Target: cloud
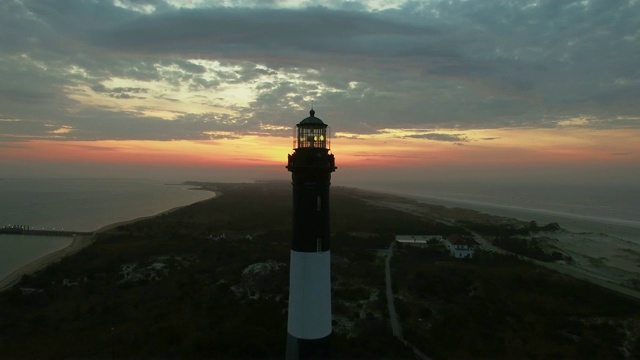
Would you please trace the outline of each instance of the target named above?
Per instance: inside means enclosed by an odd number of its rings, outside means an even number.
[[[109,88],[104,85],[100,84],[99,84],[91,87],[91,88],[94,92],[105,93],[109,93],[114,92],[119,93],[123,92],[132,93],[147,93],[148,89],[143,88],[131,87],[121,87]]]
[[[457,134],[430,133],[423,134],[419,134],[407,135],[403,137],[410,138],[423,139],[436,141],[453,142],[459,143],[471,141],[465,136]]]
[[[102,84],[98,84],[91,87],[91,91],[92,90],[97,93],[104,93],[113,98],[118,99],[144,99],[145,97],[131,95],[134,94],[148,93],[149,90],[144,88],[130,87],[120,87],[108,88]]]
[[[7,0],[0,7],[0,117],[21,120],[15,125],[0,124],[0,129],[6,138],[50,137],[43,124],[69,126],[75,130],[57,136],[79,139],[206,139],[205,132],[230,131],[238,136],[258,131],[280,137],[284,132],[279,127],[290,125],[304,118],[312,100],[327,122],[343,133],[372,134],[384,128],[478,129],[525,127],[556,127],[569,118],[590,116],[589,126],[595,129],[640,127],[632,117],[640,113],[640,81],[636,61],[640,56],[640,5],[637,1],[579,0],[515,1],[397,1],[384,9],[367,2],[324,2],[324,6],[286,5],[282,2],[237,1],[226,7],[159,1],[69,1]],[[462,143],[465,139],[446,134],[422,135],[424,139]]]
[[[90,32],[87,37],[95,44],[121,51],[132,51],[157,54],[192,53],[196,52],[202,55],[217,55],[227,57],[241,56],[262,58],[264,53],[286,53],[292,55],[309,53],[330,55],[353,54],[372,54],[391,53],[395,51],[393,44],[395,40],[418,35],[425,35],[433,32],[429,27],[409,25],[363,13],[315,8],[308,8],[296,10],[271,9],[212,8],[208,9],[184,9],[155,16],[141,16],[112,28]]]

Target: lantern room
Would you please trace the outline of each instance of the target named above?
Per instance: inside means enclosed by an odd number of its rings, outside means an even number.
[[[320,119],[315,116],[315,112],[312,108],[310,111],[310,116],[304,119],[298,124],[296,126],[296,140],[294,140],[294,149],[311,148],[315,148],[330,149],[330,142],[329,138],[330,134],[330,128]]]

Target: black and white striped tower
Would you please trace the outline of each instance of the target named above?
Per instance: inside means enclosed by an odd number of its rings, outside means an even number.
[[[328,358],[330,354],[329,339],[332,331],[330,257],[329,195],[331,174],[336,168],[333,154],[329,154],[330,146],[328,126],[315,116],[315,112],[312,108],[309,116],[296,125],[296,136],[293,154],[289,155],[287,168],[292,174],[293,196],[293,238],[291,243],[287,349],[287,359],[309,359]]]

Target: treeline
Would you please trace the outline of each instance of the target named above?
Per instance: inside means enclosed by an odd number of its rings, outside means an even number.
[[[463,220],[457,222],[463,227],[487,236],[502,237],[522,236],[534,233],[545,232],[553,232],[561,230],[560,226],[556,223],[552,223],[541,226],[535,221],[515,223],[508,223],[500,224],[485,222],[476,222]]]
[[[493,240],[493,245],[515,254],[527,257],[532,259],[549,262],[554,261],[565,261],[569,262],[573,261],[572,257],[555,250],[545,250],[545,249],[541,242],[543,240],[536,238],[526,238],[504,237],[498,237]]]
[[[591,358],[595,359],[618,358],[640,353],[640,341],[636,325],[640,318],[637,301],[614,295],[596,286],[536,266],[511,256],[479,251],[473,259],[455,260],[443,253],[439,259],[434,249],[418,251],[406,246],[394,256],[392,270],[395,286],[396,308],[403,324],[405,338],[433,358],[547,358],[562,359]]]

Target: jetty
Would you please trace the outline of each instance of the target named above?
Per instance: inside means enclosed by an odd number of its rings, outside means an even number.
[[[17,235],[26,235],[45,236],[49,236],[72,237],[78,235],[90,235],[94,232],[70,231],[66,230],[44,229],[34,229],[29,226],[21,225],[15,225],[13,226],[6,226],[0,227],[0,234]]]

